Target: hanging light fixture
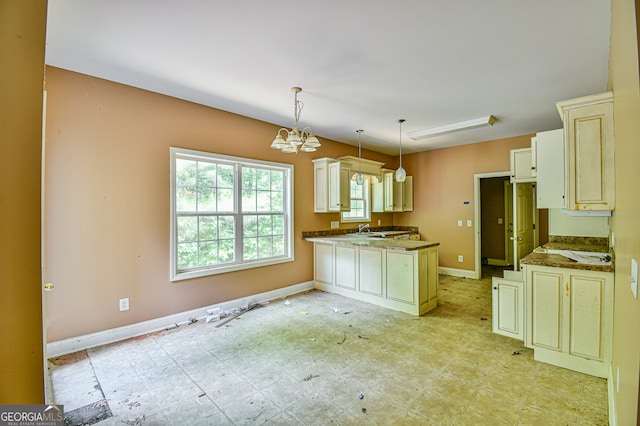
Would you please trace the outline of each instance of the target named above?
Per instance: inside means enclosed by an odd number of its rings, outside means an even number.
[[[364,178],[362,173],[361,172],[361,163],[359,163],[359,171],[356,177],[356,183],[359,185],[363,185],[364,181]],[[358,158],[361,159],[361,133],[365,130],[359,129],[355,131],[358,133]]]
[[[398,121],[400,129],[399,137],[400,153],[400,165],[395,174],[397,183],[398,182],[404,182],[406,179],[406,172],[404,168],[402,166],[402,123],[406,120],[402,119],[399,119]]]
[[[297,97],[298,93],[303,90],[299,87],[292,87],[291,90],[294,94],[294,116],[295,122],[292,131],[285,128],[280,129],[272,143],[271,148],[280,150],[285,153],[311,152],[316,151],[316,148],[321,146],[320,142],[312,132],[310,127],[303,128],[302,131],[298,130],[298,124],[301,112],[304,105]],[[283,130],[286,135],[286,141],[281,134]]]

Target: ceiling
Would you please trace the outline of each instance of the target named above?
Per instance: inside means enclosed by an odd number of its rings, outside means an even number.
[[[447,0],[331,0],[315,1],[293,0],[49,0],[46,57],[47,64],[195,102],[290,128],[294,121],[292,86],[304,88],[298,97],[304,104],[299,124],[312,127],[318,136],[358,146],[357,129],[362,129],[362,147],[397,156],[399,146],[399,118],[404,118],[402,142],[403,154],[533,133],[562,127],[554,102],[607,91],[611,3],[607,0]],[[413,141],[405,133],[493,114],[498,121],[492,126]]]

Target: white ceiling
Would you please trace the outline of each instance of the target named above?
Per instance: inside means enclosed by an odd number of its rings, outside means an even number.
[[[533,133],[562,127],[554,102],[607,90],[610,19],[610,0],[328,0],[316,1],[294,0],[49,0],[46,64],[150,90],[287,127],[294,125],[292,85],[304,88],[298,97],[305,105],[299,124],[312,127],[317,135],[357,146],[357,129],[363,129],[362,147],[390,154],[398,154],[399,118],[404,118],[403,133],[493,114],[499,121],[493,126],[415,141],[403,134],[403,152],[407,153]]]

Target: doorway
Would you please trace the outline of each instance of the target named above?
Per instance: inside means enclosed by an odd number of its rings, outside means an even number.
[[[519,271],[519,260],[532,251],[538,244],[538,211],[536,207],[536,201],[535,182],[510,184],[510,171],[501,172],[478,174],[474,175],[474,206],[475,230],[475,278],[480,279],[482,275],[482,265],[490,265]]]

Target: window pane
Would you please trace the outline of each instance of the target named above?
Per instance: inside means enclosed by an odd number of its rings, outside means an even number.
[[[177,223],[177,234],[178,242],[186,242],[197,241],[198,229],[198,217],[179,217]]]
[[[267,211],[271,211],[270,191],[259,191],[257,195],[258,199],[257,200],[257,210],[263,212]]]
[[[256,168],[244,167],[242,169],[242,188],[249,190],[256,190]]]
[[[260,216],[258,220],[258,235],[262,236],[267,235],[271,235],[272,233],[272,217],[270,216]]]
[[[195,186],[196,182],[197,162],[192,160],[176,159],[176,172],[175,181],[177,186]]]
[[[257,235],[257,224],[258,220],[256,215],[244,215],[243,218],[243,237],[253,237]]]
[[[177,261],[177,265],[179,269],[186,269],[193,268],[197,266],[197,259],[198,255],[197,244],[198,243],[193,242],[189,243],[179,243],[178,246]]]
[[[232,165],[227,165],[217,164],[217,186],[220,188],[233,188],[234,173],[234,169]]]
[[[216,212],[216,193],[215,189],[211,188],[198,188],[198,197],[197,212]]]
[[[216,165],[213,163],[202,162],[198,162],[198,186],[211,187],[216,186]]]
[[[257,238],[243,238],[243,260],[250,260],[257,259]]]
[[[218,245],[217,241],[204,241],[199,244],[199,266],[206,266],[213,265],[217,263],[217,253]]]
[[[257,189],[260,190],[270,190],[271,188],[271,174],[269,170],[259,169],[257,171]]]
[[[281,256],[285,254],[284,247],[284,236],[282,235],[277,235],[273,237],[273,256]]]
[[[259,237],[258,240],[258,257],[260,258],[271,257],[272,255],[272,237],[268,236],[270,237]]]
[[[235,220],[234,216],[218,216],[218,221],[219,239],[233,239],[235,234]]]
[[[230,239],[228,240],[219,240],[218,261],[220,263],[226,263],[233,262],[235,258],[234,253],[234,241]]]
[[[274,215],[272,216],[273,220],[273,233],[276,234],[284,234],[284,215]]]
[[[257,211],[257,192],[252,190],[244,190],[243,188],[242,195],[242,212],[253,212]]]
[[[282,192],[278,192],[272,191],[271,194],[271,211],[283,211],[284,209],[283,198],[283,194]]]
[[[230,212],[234,211],[233,189],[217,189],[217,212]]]
[[[196,212],[196,194],[197,192],[196,187],[176,187],[176,210],[179,212]]]
[[[284,172],[282,171],[271,171],[271,190],[275,190],[282,191],[284,188]]]
[[[218,238],[218,218],[214,216],[202,216],[198,219],[200,220],[199,231],[199,236],[200,240],[213,240]]]

